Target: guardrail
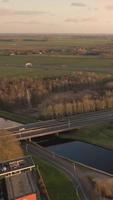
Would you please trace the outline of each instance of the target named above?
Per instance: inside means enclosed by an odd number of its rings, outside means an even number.
[[[78,171],[76,170],[76,166],[84,167],[85,168],[91,170],[100,174],[106,175],[107,176],[111,178],[113,178],[113,174],[111,174],[102,170],[97,169],[93,167],[87,165],[79,162],[78,161],[74,161],[70,159],[63,156],[57,155],[53,152],[47,149],[46,148],[46,152],[48,152],[50,154],[53,159],[58,158],[63,159],[61,160],[69,161],[71,164],[72,162],[72,164],[75,169],[78,176],[77,175],[79,185],[78,183],[78,191],[80,189],[81,192],[85,194],[83,190],[82,192],[83,188],[84,187],[82,187],[80,182],[79,179]],[[44,151],[45,149],[39,145],[33,142],[29,143],[33,145],[34,145],[38,148]],[[83,199],[89,199],[87,197]]]
[[[41,182],[43,185],[45,191],[46,197],[46,199],[44,200],[51,200],[50,196],[49,195],[45,184],[43,178],[41,174],[38,166],[37,167],[37,171],[40,178]]]
[[[111,121],[113,118],[113,109],[108,109],[110,110],[106,110],[100,111],[92,112],[81,114],[79,114],[67,117],[67,118],[65,117],[61,120],[54,119],[52,120],[45,121],[33,123],[23,126],[21,126],[17,129],[16,130],[12,128],[11,130],[15,132],[10,133],[13,135],[19,140],[24,140],[33,138],[37,137],[41,137],[54,134],[60,133],[77,129],[79,129],[82,127],[86,127],[95,123],[96,124],[100,123],[101,122]],[[1,135],[0,137],[2,137]]]
[[[113,178],[113,174],[111,174],[102,170],[97,169],[88,165],[81,163],[77,161],[72,160],[63,156],[55,154],[53,151],[48,151],[50,150],[46,149],[47,152],[52,154],[53,155],[54,153],[55,156],[70,162],[74,164],[78,165],[82,167],[84,167],[90,170],[92,170],[99,173],[106,175]],[[32,144],[36,146],[39,146],[37,147],[42,149],[44,148],[34,142],[29,142]]]
[[[74,115],[71,115],[66,117],[54,119],[47,120],[43,121],[39,121],[32,123],[27,124],[13,127],[9,127],[5,129],[11,130],[9,129],[13,130],[12,129],[20,127],[20,128],[25,127],[33,126],[36,125],[40,124],[44,125],[45,123],[58,122],[63,120],[64,121],[71,119],[69,120],[71,120],[75,118],[83,117],[84,115],[84,117],[87,116],[85,117],[93,115],[98,116],[100,114],[104,114],[104,117],[107,113],[108,114],[110,113],[108,112],[113,113],[113,108],[108,108],[110,109],[104,109],[93,112],[94,111],[82,113],[78,113]]]
[[[82,187],[82,186],[79,180],[79,177],[76,176],[77,182],[77,189],[79,196],[80,199],[85,200],[89,200],[89,199],[86,195],[83,188]],[[57,158],[62,160],[64,158],[62,157],[57,155],[53,152],[50,151],[46,149],[46,153],[48,153],[53,159],[53,160],[57,159]],[[39,149],[43,151],[45,151],[45,149],[37,144],[33,142],[29,142],[31,143],[27,143],[27,145],[33,145],[34,146],[38,148],[36,149]],[[73,162],[70,162],[70,165],[71,163],[74,170],[75,166]],[[62,165],[62,169],[65,169],[63,167]],[[69,160],[64,159],[67,161]],[[83,198],[80,197],[81,195],[82,197]],[[27,146],[25,147],[28,148]]]

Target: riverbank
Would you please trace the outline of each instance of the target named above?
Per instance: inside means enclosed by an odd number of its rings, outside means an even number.
[[[47,162],[40,159],[36,160],[35,158],[35,162],[36,166],[38,164],[41,174],[42,175],[47,188],[47,190],[51,199],[51,200],[55,199],[53,200],[78,200],[78,198],[75,190],[71,181],[62,173],[53,167]]]
[[[5,111],[0,111],[0,117],[6,119],[20,123],[25,124],[29,123],[33,123],[37,121],[37,119],[33,117],[26,117],[22,115],[17,114]]]
[[[54,174],[53,171],[54,168],[52,167],[51,169],[51,165],[46,161],[41,161],[42,162],[43,162],[40,167],[40,160],[41,159],[35,161],[38,162],[39,168],[43,177],[45,183],[47,187],[48,192],[52,195],[51,198],[51,199],[60,200],[65,200],[63,199],[70,200],[76,200],[77,198],[77,196],[72,196],[73,198],[69,195],[67,195],[67,191],[69,193],[68,189],[67,188],[69,188],[67,183],[66,185],[61,181],[62,177],[61,175],[59,176],[58,174]],[[94,170],[92,170],[86,167],[81,167],[83,166],[76,165],[76,169],[79,180],[80,180],[83,191],[87,191],[86,192],[87,195],[88,193],[89,199],[94,200],[100,199],[100,194],[94,189],[94,185],[96,180],[104,181],[105,180],[107,181],[110,177],[103,174],[99,173]],[[58,199],[54,198],[54,195],[57,194]],[[61,195],[63,191],[63,198],[60,197],[62,197]],[[66,194],[66,199],[64,195],[64,194]],[[41,167],[42,167],[43,170],[41,170]],[[60,194],[59,196],[59,192],[61,192]],[[108,200],[105,198],[104,198],[104,199]],[[47,184],[49,183],[50,185]],[[66,188],[66,191],[65,189]]]
[[[79,130],[70,132],[70,133],[59,136],[62,140],[62,138],[65,139],[69,139],[69,140],[71,139],[75,141],[81,141],[96,145],[106,148],[111,149],[113,149],[113,127],[112,123],[107,123],[109,124],[105,123],[107,124],[95,125],[94,125],[87,127],[83,128]]]

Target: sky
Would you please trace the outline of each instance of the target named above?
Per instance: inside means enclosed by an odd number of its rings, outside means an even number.
[[[79,33],[83,34],[98,33],[113,33],[113,0],[0,0],[0,33]]]

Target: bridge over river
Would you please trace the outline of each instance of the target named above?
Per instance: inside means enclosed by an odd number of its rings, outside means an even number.
[[[40,121],[38,122],[12,128],[6,129],[8,130],[20,140],[30,139],[35,138],[46,136],[53,135],[66,132],[69,131],[86,127],[93,124],[104,123],[108,121],[112,121],[113,119],[113,109],[108,109],[110,110],[106,110],[100,111],[87,113],[83,114],[79,114],[68,117],[65,117],[61,119],[57,120],[57,119],[45,121]]]

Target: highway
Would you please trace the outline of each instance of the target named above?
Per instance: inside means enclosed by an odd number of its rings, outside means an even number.
[[[41,137],[55,134],[62,133],[68,131],[85,127],[93,124],[104,123],[108,121],[112,121],[113,119],[113,109],[108,109],[110,110],[106,110],[100,111],[87,113],[74,115],[69,117],[65,117],[61,119],[57,120],[57,119],[45,121],[42,121],[25,125],[9,129],[7,130],[11,131],[12,134],[16,136],[18,140],[31,139],[37,137]]]
[[[46,152],[44,148],[39,146],[39,145],[31,143],[26,143],[26,145],[24,145],[24,149],[29,153],[36,157],[37,159],[40,158],[45,160],[52,164],[55,168],[59,169],[68,176],[71,181],[73,182],[75,189],[78,188],[78,192],[81,200],[92,200],[91,196],[90,198],[89,196],[90,194],[85,189],[80,182],[79,177],[78,179],[78,174],[77,169],[74,163],[72,163],[66,160],[61,158],[60,156],[56,155],[52,152],[51,152],[46,149]],[[94,198],[92,199],[94,200]]]

